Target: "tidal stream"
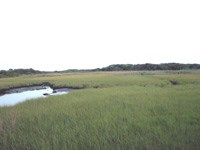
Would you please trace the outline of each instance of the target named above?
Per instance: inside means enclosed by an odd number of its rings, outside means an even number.
[[[69,93],[70,89],[66,88],[53,89],[49,86],[31,86],[29,87],[24,87],[11,89],[6,91],[7,92],[3,95],[0,95],[0,106],[12,106],[25,101],[27,100],[39,98],[44,98],[53,95],[58,95],[65,94]]]

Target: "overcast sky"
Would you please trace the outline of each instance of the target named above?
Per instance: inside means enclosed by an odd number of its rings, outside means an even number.
[[[112,64],[122,64],[161,63],[171,62],[188,63],[200,63],[200,0],[104,0],[62,0],[0,0],[0,70],[12,68],[32,68],[42,70],[62,70],[75,68],[78,69],[85,69],[103,67]]]

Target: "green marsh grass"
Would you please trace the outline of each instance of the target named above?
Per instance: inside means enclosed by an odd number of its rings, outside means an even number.
[[[153,149],[200,149],[200,74],[157,74],[146,75],[134,74],[130,72],[121,73],[87,73],[37,76],[30,76],[11,78],[4,78],[0,79],[0,86],[1,88],[45,82],[49,82],[58,85],[80,87],[84,88],[80,90],[75,90],[66,95],[54,96],[27,101],[12,107],[0,107],[0,149],[81,149]],[[169,82],[174,79],[178,84],[174,85]]]

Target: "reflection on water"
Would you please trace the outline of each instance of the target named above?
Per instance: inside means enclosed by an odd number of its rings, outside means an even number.
[[[40,88],[37,87],[37,88],[26,91],[27,90],[21,90],[21,92],[19,87],[19,90],[13,90],[16,92],[12,93],[5,94],[1,96],[0,97],[0,106],[12,106],[16,104],[30,99],[46,97],[49,95],[56,95],[65,94],[69,92],[69,89],[66,88],[62,89],[58,89],[54,91],[53,90],[51,87],[47,86]]]

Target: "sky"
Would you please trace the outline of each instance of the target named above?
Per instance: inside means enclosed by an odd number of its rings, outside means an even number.
[[[124,64],[161,63],[175,62],[182,63],[200,63],[200,0],[97,0],[36,0],[32,1],[26,0],[0,0],[0,70],[14,69],[19,68],[32,68],[38,70],[50,71],[72,69],[89,69],[105,67],[112,64]]]

